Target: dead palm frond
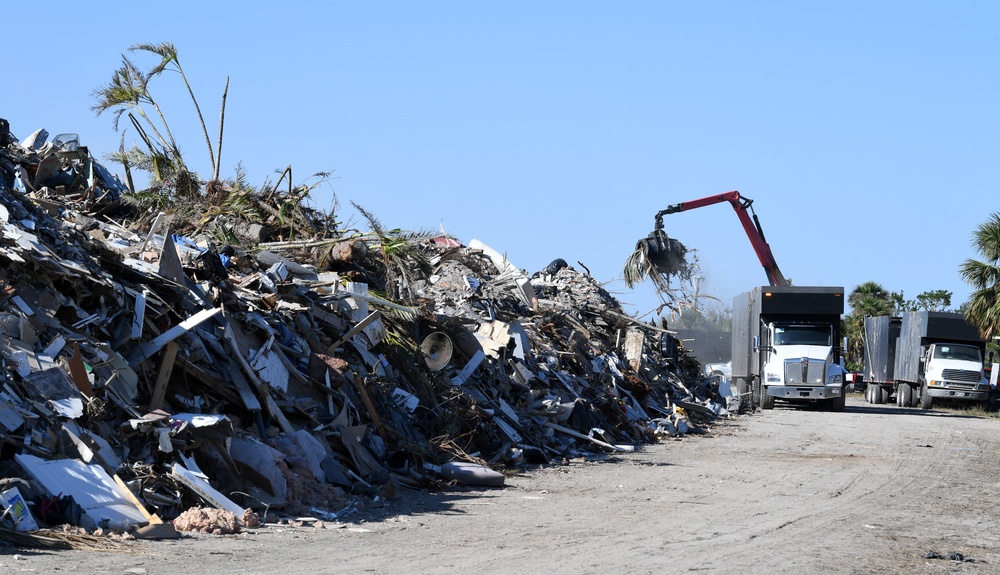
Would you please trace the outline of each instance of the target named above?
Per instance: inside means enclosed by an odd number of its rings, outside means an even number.
[[[630,288],[648,278],[652,281],[658,292],[664,293],[670,291],[670,278],[675,277],[681,280],[689,280],[692,275],[692,268],[686,257],[687,250],[680,242],[668,238],[665,234],[654,232],[648,237],[638,241],[635,250],[628,258],[623,270],[623,278]]]
[[[45,529],[23,532],[0,527],[0,541],[19,548],[26,548],[60,550],[113,551],[130,551],[131,547],[124,541],[78,532],[61,531],[54,529]]]
[[[376,216],[352,201],[352,206],[368,221],[385,269],[386,289],[396,291],[395,296],[401,295],[398,291],[407,290],[414,279],[411,273],[415,270],[423,274],[428,274],[431,268],[430,259],[423,245],[424,241],[435,236],[436,232],[424,231],[406,231],[399,229],[386,230]],[[397,279],[400,283],[400,290],[393,289]]]
[[[215,155],[201,110],[192,88],[181,66],[176,47],[172,43],[164,42],[159,44],[145,43],[133,44],[128,50],[133,51],[144,51],[159,55],[161,59],[160,63],[153,67],[148,74],[148,79],[160,74],[171,67],[179,73],[188,91],[194,105],[204,135],[208,150],[213,179],[218,179],[218,168]],[[220,121],[220,149],[221,147],[221,119]]]
[[[141,71],[133,62],[123,55],[122,66],[115,71],[109,84],[100,87],[92,93],[98,100],[91,108],[99,116],[106,111],[114,111],[114,129],[118,130],[121,115],[130,110],[140,115],[156,137],[164,150],[179,156],[177,146],[164,116],[158,105],[148,90],[150,75]],[[156,125],[147,114],[142,104],[152,106],[159,116],[167,136],[166,138],[161,134]]]

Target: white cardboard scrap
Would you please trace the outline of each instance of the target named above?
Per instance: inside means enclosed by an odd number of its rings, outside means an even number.
[[[4,513],[9,512],[13,517],[17,531],[30,531],[40,529],[32,516],[28,507],[17,487],[13,487],[1,493],[0,494],[0,503],[2,503]]]

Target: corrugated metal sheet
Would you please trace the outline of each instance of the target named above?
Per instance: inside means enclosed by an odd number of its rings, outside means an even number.
[[[78,460],[67,459],[47,461],[29,454],[17,454],[14,459],[51,494],[73,495],[74,500],[95,523],[99,524],[106,519],[111,527],[123,527],[134,524],[142,524],[147,522],[146,518],[121,490],[103,468],[95,465],[87,465]]]
[[[864,317],[864,380],[870,382],[890,383],[893,381],[896,357],[896,342],[900,333],[901,318],[885,316],[870,317]]]

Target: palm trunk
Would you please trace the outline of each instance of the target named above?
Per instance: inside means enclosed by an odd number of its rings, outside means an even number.
[[[194,104],[203,132],[207,146],[214,180],[218,178],[218,170],[215,157],[210,139],[205,122],[196,98],[191,87],[175,54],[174,58],[174,62],[188,90],[190,96]]]
[[[180,157],[180,153],[175,140],[170,130],[167,122],[160,108],[147,92],[145,96],[157,112],[163,124],[169,140],[169,144],[166,148],[174,155],[174,159],[183,163]],[[152,125],[152,124],[147,117],[147,121]],[[155,126],[153,126],[154,132],[156,132]]]
[[[226,100],[228,92],[229,81],[229,77],[228,75],[222,97],[222,102],[220,108],[219,130],[217,147],[218,153],[218,161],[216,164],[215,171],[213,175],[213,179],[218,180],[221,163],[221,158],[223,137],[223,133],[225,109]]]

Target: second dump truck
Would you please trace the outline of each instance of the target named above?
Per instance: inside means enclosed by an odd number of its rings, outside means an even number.
[[[844,291],[841,287],[785,286],[757,287],[733,299],[732,378],[741,393],[749,392],[754,404],[772,410],[776,400],[807,403],[821,403],[830,411],[843,411],[845,407],[844,382],[845,371],[841,357],[841,318],[844,308]]]
[[[983,362],[985,343],[976,327],[968,323],[962,314],[948,312],[913,311],[904,313],[901,317],[878,316],[865,318],[865,363],[866,399],[872,403],[887,403],[894,395],[897,406],[931,408],[935,398],[985,403],[989,396],[989,381],[984,376]]]

